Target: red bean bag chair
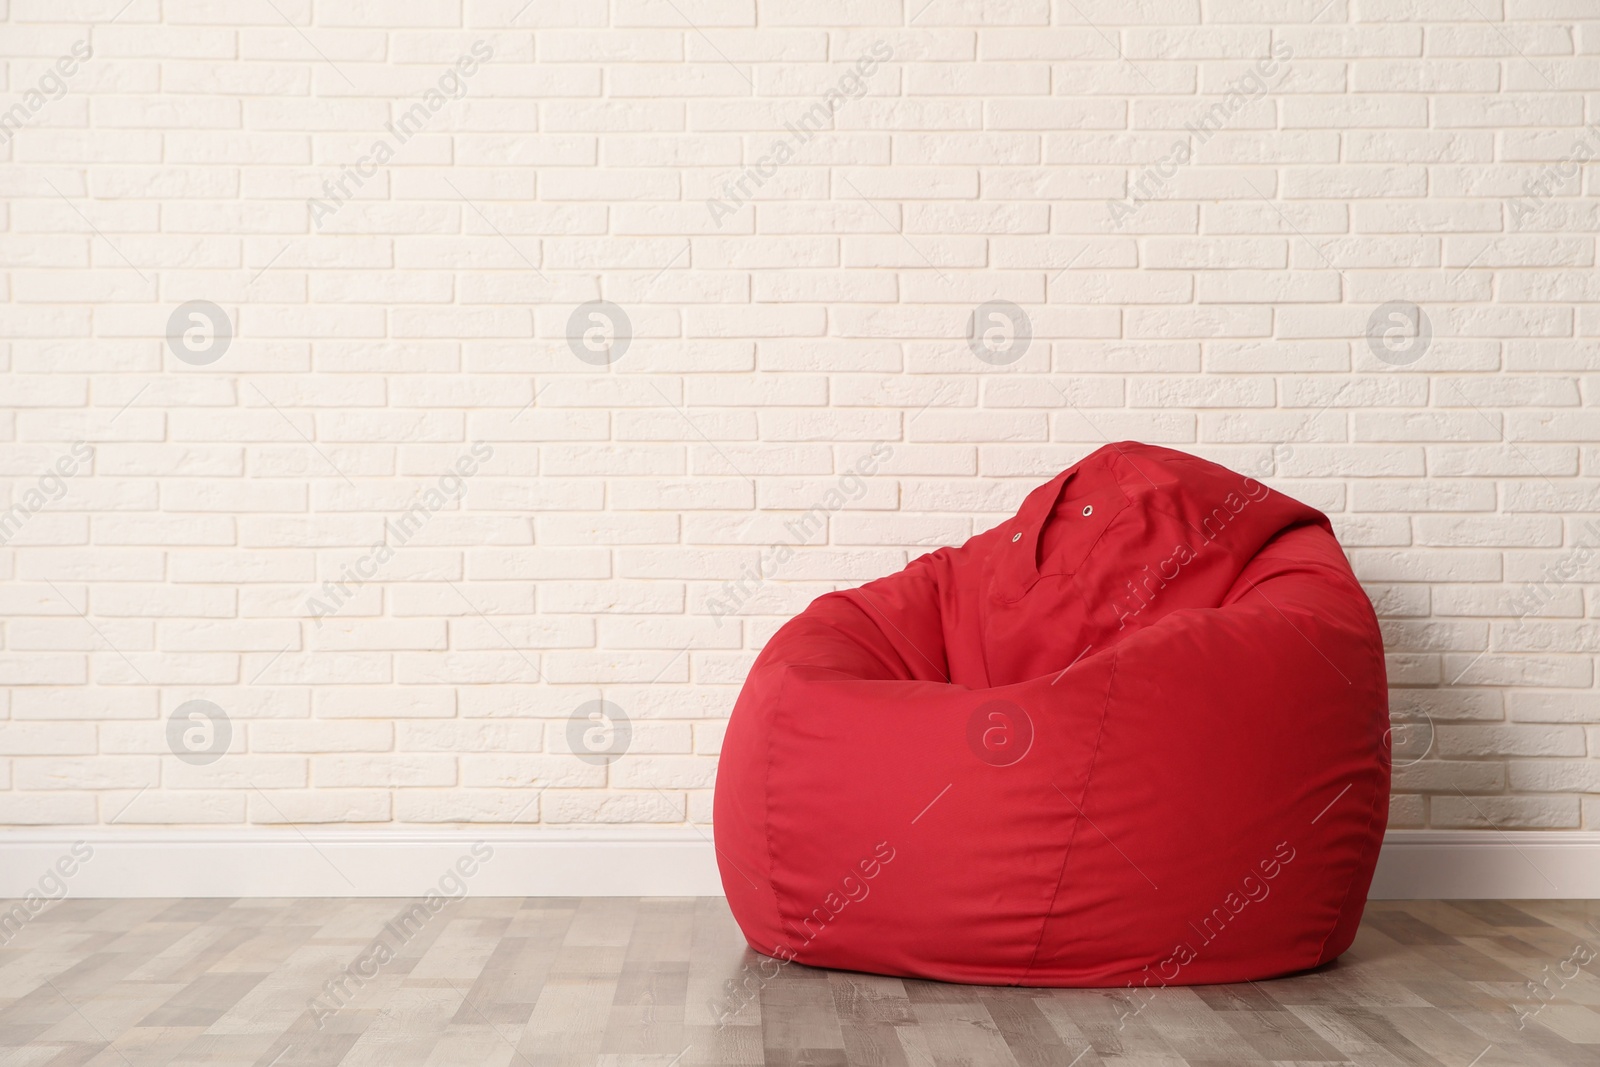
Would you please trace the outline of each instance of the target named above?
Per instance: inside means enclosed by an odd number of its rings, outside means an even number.
[[[728,904],[752,948],[814,966],[972,983],[1050,986],[1154,986],[1263,979],[1320,965],[1347,949],[1356,932],[1387,819],[1389,773],[1385,663],[1376,616],[1322,514],[1233,471],[1178,451],[1131,442],[1104,447],[1030,493],[1015,517],[965,543],[918,557],[898,574],[818,598],[770,639],[752,667],[729,722],[715,790],[715,840]]]

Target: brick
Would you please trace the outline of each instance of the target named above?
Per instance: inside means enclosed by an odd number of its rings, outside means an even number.
[[[457,765],[454,756],[405,754],[401,755],[329,755],[313,757],[311,761],[311,783],[318,787],[381,787],[396,788],[430,786],[454,786],[457,780]]]
[[[301,790],[277,788],[262,791],[265,795],[252,793],[248,798],[246,817],[251,824],[272,825],[372,823],[391,821],[393,807],[390,793],[380,790],[334,789],[307,789]]]
[[[88,723],[0,722],[0,753],[16,756],[54,756],[91,754],[96,751],[95,727]]]
[[[1429,820],[1432,827],[1452,829],[1573,829],[1580,825],[1579,797],[1553,797],[1473,796],[1441,795],[1431,799]]]

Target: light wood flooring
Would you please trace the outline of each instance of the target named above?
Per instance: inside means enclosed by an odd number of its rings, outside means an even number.
[[[1146,1004],[1113,990],[1051,990],[960,986],[766,964],[745,947],[722,899],[468,898],[384,932],[412,903],[398,900],[67,900],[43,910],[0,947],[0,1064],[61,1067],[382,1065],[388,1067],[599,1065],[997,1065],[1219,1067],[1328,1064],[1517,1067],[1600,1064],[1600,902],[1373,902],[1353,950],[1317,972],[1254,984],[1164,989]]]

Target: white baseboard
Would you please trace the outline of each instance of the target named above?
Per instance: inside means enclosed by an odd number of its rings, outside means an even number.
[[[1488,831],[1390,830],[1387,837],[1368,899],[1600,899],[1600,833],[1576,831]]]
[[[720,896],[721,890],[712,844],[693,829],[646,832],[461,830],[183,830],[123,831],[53,828],[0,831],[0,898],[62,894],[47,876],[65,856],[59,879],[72,897],[248,897],[341,896],[410,897],[441,890],[441,881],[453,870],[469,894],[485,896]],[[1369,896],[1375,899],[1457,898],[1600,898],[1600,832],[1390,831]],[[77,842],[93,851],[87,862],[72,857]],[[460,892],[447,880],[444,891]]]
[[[692,830],[629,833],[483,830],[226,830],[112,831],[67,829],[0,831],[0,898],[14,898],[38,889],[40,880],[64,855],[75,872],[64,880],[73,897],[413,897],[440,890],[440,882],[453,872],[474,896],[693,896],[722,894],[713,848],[707,838]],[[81,864],[70,862],[75,841],[92,848],[92,857]]]

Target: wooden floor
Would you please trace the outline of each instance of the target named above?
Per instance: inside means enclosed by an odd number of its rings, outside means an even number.
[[[1374,902],[1352,952],[1320,972],[1260,983],[1164,990],[1144,1004],[1111,990],[1046,990],[960,986],[782,966],[747,951],[721,899],[468,899],[429,912],[398,900],[68,900],[40,912],[0,949],[0,1064],[105,1067],[264,1065],[471,1065],[840,1065],[844,1064],[1097,1065],[1391,1064],[1481,1067],[1600,1064],[1600,956],[1599,903]]]

